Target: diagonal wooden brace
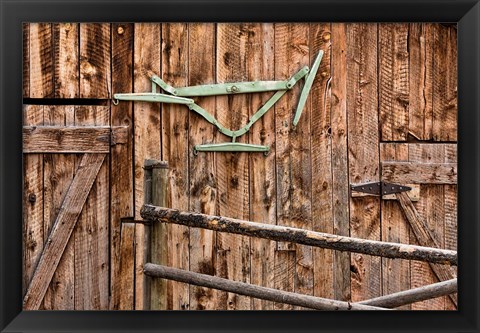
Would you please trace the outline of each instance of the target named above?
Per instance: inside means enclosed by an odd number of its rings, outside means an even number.
[[[24,298],[23,304],[24,310],[38,310],[69,240],[90,191],[105,158],[106,154],[84,154],[76,173],[63,202],[51,232],[45,245],[36,269]]]
[[[440,244],[435,239],[429,228],[420,216],[412,202],[405,192],[395,194],[403,212],[407,219],[420,245],[428,247],[441,248]],[[439,281],[447,281],[456,278],[456,273],[453,267],[444,265],[435,264],[430,262],[429,264]],[[455,294],[450,294],[449,296],[455,305],[457,306],[457,298]]]

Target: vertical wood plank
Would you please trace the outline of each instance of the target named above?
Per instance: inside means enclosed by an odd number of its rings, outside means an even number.
[[[331,65],[332,69],[331,94],[332,158],[332,191],[333,221],[334,233],[341,235],[350,236],[349,209],[349,190],[348,167],[347,134],[347,65],[346,52],[347,48],[346,31],[346,24],[340,24],[334,23],[332,26],[332,46]],[[350,258],[350,253],[344,252],[334,251],[333,284],[333,297],[338,300],[349,301],[351,297]],[[317,271],[314,276],[317,280]]]
[[[29,83],[30,93],[29,97],[34,98],[50,98],[54,96],[54,78],[53,74],[54,62],[52,30],[52,24],[46,23],[30,23],[29,66],[30,76]]]
[[[379,181],[379,157],[377,81],[377,24],[347,24],[347,71],[349,79],[347,83],[347,95],[349,162],[349,175],[350,183],[358,183]],[[352,254],[352,302],[380,296],[382,291],[381,279],[382,277],[380,257],[371,257],[360,254]],[[362,197],[350,199],[350,220],[352,237],[376,240],[380,240],[380,203],[378,197]]]
[[[434,185],[422,184],[420,190],[420,200],[414,203],[421,217],[429,227],[441,247],[444,247],[444,200],[443,185]],[[443,162],[445,158],[444,151],[444,145],[432,144],[412,144],[409,148],[409,161],[418,163],[427,162],[436,163]],[[438,282],[438,280],[428,264],[415,261],[411,261],[411,287],[414,288]],[[445,306],[445,296],[412,304],[412,310],[443,310]],[[411,232],[410,239],[417,245],[415,235]]]
[[[55,88],[55,98],[79,98],[79,44],[79,25],[76,23],[54,23],[53,28],[54,54],[55,62],[54,72]]]
[[[434,71],[433,108],[433,139],[436,141],[457,141],[457,38],[457,28],[451,25],[445,26],[441,24],[436,24],[434,31]]]
[[[301,89],[301,85],[297,85],[276,104],[276,160],[277,198],[277,221],[278,225],[283,225],[312,230],[311,206],[312,174],[310,157],[311,133],[310,121],[311,117],[311,109],[308,101],[303,111],[302,116],[296,128],[292,127],[292,122]],[[302,67],[306,65],[310,66],[309,24],[275,24],[275,80],[283,80],[288,78]],[[299,293],[306,294],[313,294],[313,252],[311,247],[278,243],[279,249],[295,249],[296,270],[294,291]]]
[[[22,283],[24,295],[28,287],[41,254],[44,241],[44,232],[43,228],[44,214],[44,205],[43,190],[44,186],[43,171],[43,154],[24,154],[24,172],[23,225],[23,276]],[[24,105],[23,112],[23,121],[24,125],[43,125],[44,119],[44,107],[39,105]]]
[[[258,121],[252,127],[249,133],[249,142],[264,145],[268,145],[271,149],[267,157],[262,154],[249,154],[250,179],[250,220],[272,224],[276,224],[275,195],[275,116],[273,107]],[[248,24],[247,51],[246,59],[247,75],[247,81],[266,80],[272,80],[274,76],[274,61],[268,61],[274,58],[274,24]],[[274,288],[274,259],[276,246],[275,242],[257,238],[250,238],[251,274],[250,283],[257,285]],[[250,118],[270,97],[273,93],[262,93],[249,95],[250,100],[247,105]],[[259,310],[273,310],[273,302],[252,298],[252,309]]]
[[[188,146],[189,152],[189,210],[207,214],[216,215],[217,189],[217,182],[215,174],[215,153],[209,152],[193,155],[193,147],[198,144],[213,143],[215,139],[215,128],[201,117],[190,111],[189,116],[189,142]],[[215,82],[215,24],[207,23],[189,23],[188,28],[189,57],[188,62],[188,82],[189,86]],[[204,274],[215,275],[215,249],[216,233],[209,230],[197,228],[190,228],[190,270]],[[215,310],[216,290],[195,286],[190,286],[190,310]],[[197,103],[210,112],[215,115],[215,96],[197,99]]]
[[[162,106],[162,145],[163,159],[169,162],[169,198],[170,207],[184,210],[188,210],[188,155],[188,129],[189,109],[183,105],[166,104]],[[187,24],[173,23],[171,24],[162,24],[162,78],[171,85],[179,87],[187,86],[188,58],[188,31]],[[170,245],[168,266],[187,270],[189,266],[189,227],[174,225],[167,225],[168,241]],[[168,281],[168,309],[179,310],[189,309],[189,286],[180,282]]]
[[[118,247],[119,251],[118,268],[117,275],[122,277],[111,281],[116,284],[112,286],[112,290],[116,290],[116,295],[111,302],[112,304],[109,308],[119,310],[130,310],[134,309],[134,292],[135,287],[134,280],[134,262],[132,259],[135,255],[135,225],[131,223],[122,223],[120,227],[119,237],[119,243]]]
[[[425,23],[409,23],[409,37],[408,41],[409,51],[409,118],[409,134],[419,140],[430,140],[432,136],[433,100],[433,24]]]
[[[30,23],[23,23],[22,27],[23,35],[23,43],[22,47],[23,53],[23,67],[22,71],[23,75],[23,92],[22,94],[23,98],[30,97]]]
[[[247,153],[221,153],[216,155],[216,170],[219,205],[219,215],[237,218],[249,218],[249,174]],[[247,76],[246,59],[247,51],[248,29],[246,24],[217,24],[216,65],[216,79],[218,83],[245,81]],[[216,275],[233,280],[244,282],[250,282],[250,257],[249,238],[245,236],[217,233],[217,246],[219,250],[217,257],[217,270]],[[225,127],[236,129],[247,123],[248,117],[248,110],[247,97],[243,95],[230,95],[228,96],[218,96],[216,100],[217,118]],[[251,301],[249,297],[228,293],[219,292],[218,302],[216,306],[217,310],[249,309]],[[249,136],[242,136],[236,141],[245,143]],[[229,139],[219,135],[217,142],[225,141]]]
[[[69,154],[44,154],[44,229],[45,241],[50,233],[71,183],[75,174],[75,155]],[[73,236],[67,244],[67,245],[47,291],[45,295],[43,305],[46,310],[73,310],[75,307],[74,299],[75,291],[75,276],[74,278],[75,250]],[[44,113],[44,125],[52,125],[65,126],[74,124],[74,106],[45,106]]]
[[[386,23],[378,25],[378,58],[379,74],[378,78],[379,82],[379,114],[381,141],[406,141],[408,130],[409,81],[408,32],[408,24],[403,23],[399,24]]]
[[[295,268],[295,250],[276,250],[274,259],[275,263],[274,285],[275,289],[292,292],[294,292]],[[293,310],[293,306],[291,305],[280,303],[274,303],[274,310]]]
[[[331,24],[310,24],[310,64],[314,60],[320,50],[324,51],[321,64],[310,93],[311,97],[311,147],[315,147],[311,153],[312,175],[312,212],[313,230],[334,233],[333,218],[332,193],[333,189],[332,178],[332,136],[330,100],[330,86],[331,70],[330,66],[331,50]],[[321,297],[332,298],[334,294],[333,273],[333,251],[325,249],[313,248],[314,268],[314,294]]]
[[[410,244],[409,233],[410,227],[405,219],[397,201],[395,200],[381,200],[381,206],[382,241]],[[382,258],[383,281],[383,294],[386,295],[410,289],[410,262],[405,260],[395,260],[387,258]],[[408,144],[394,143],[386,143],[380,145],[380,157],[381,161],[408,161]],[[404,310],[411,310],[411,305],[406,305],[398,308]]]
[[[134,171],[135,181],[134,185],[135,197],[135,219],[141,219],[140,214],[140,210],[144,200],[143,195],[144,187],[143,189],[144,176],[143,165],[145,159],[161,159],[161,142],[160,138],[161,126],[160,103],[134,102],[134,145],[135,149],[134,156],[135,169]],[[149,70],[160,74],[160,48],[161,26],[157,24],[139,23],[134,25],[134,92],[146,92],[151,91],[151,83],[146,73]],[[141,310],[144,307],[143,302],[144,286],[143,279],[144,275],[143,270],[144,251],[146,246],[144,229],[144,225],[135,225],[135,309]]]
[[[133,107],[131,102],[123,102],[116,105],[111,104],[111,126],[129,126],[126,144],[117,144],[111,148],[111,164],[110,173],[111,181],[110,222],[110,248],[111,292],[110,309],[133,310],[133,300],[134,250],[129,237],[134,237],[135,225],[121,225],[120,218],[134,216],[133,177]],[[111,38],[112,42],[112,93],[133,91],[133,48],[134,24],[117,24],[112,24]],[[122,228],[126,228],[122,235]],[[123,287],[130,286],[130,288]]]
[[[80,23],[80,98],[111,98],[111,70],[110,55],[111,48],[110,23]]]
[[[109,161],[105,159],[98,173],[78,220],[74,234],[75,244],[75,310],[107,310],[109,301],[109,199]],[[110,117],[110,110],[108,106],[76,106],[75,111],[75,126],[101,126],[109,125]]]
[[[444,245],[446,249],[457,250],[457,236],[458,232],[457,223],[457,209],[458,205],[457,194],[457,185],[444,185],[444,210],[445,214],[444,219],[445,224],[444,237]],[[457,161],[457,144],[445,144],[445,162],[456,163]],[[445,310],[456,310],[457,308],[449,297],[445,297]]]

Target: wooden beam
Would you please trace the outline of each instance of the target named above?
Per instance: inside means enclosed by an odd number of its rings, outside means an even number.
[[[23,305],[25,310],[38,310],[40,305],[65,249],[93,184],[105,158],[106,154],[85,154],[82,159],[78,168],[75,178],[74,178],[63,203],[51,232],[46,242],[36,270],[33,276],[24,299]]]
[[[396,194],[400,206],[416,237],[419,244],[423,246],[439,248],[440,246],[426,224],[421,218],[412,202],[404,191]],[[453,267],[435,264],[430,261],[430,265],[433,271],[440,281],[445,281],[457,277]],[[457,297],[453,294],[449,295],[453,302],[457,305]]]
[[[144,267],[144,273],[149,276],[158,278],[162,278],[196,285],[230,292],[241,295],[249,296],[262,299],[320,310],[387,310],[383,308],[334,300],[289,292],[279,290],[226,279],[214,276],[192,272],[164,266],[147,263]]]
[[[347,251],[385,257],[405,259],[456,265],[457,261],[457,252],[455,251],[396,243],[376,241],[317,232],[296,228],[265,224],[224,217],[188,212],[182,212],[175,209],[165,208],[149,205],[144,205],[141,210],[141,216],[145,219],[157,222],[171,223],[194,227],[267,239],[278,241],[282,241],[331,249],[341,251]]]
[[[23,153],[109,153],[111,145],[127,143],[128,131],[128,126],[117,126],[113,127],[107,126],[70,126],[66,127],[62,126],[23,126]]]
[[[457,291],[457,278],[425,286],[378,297],[363,301],[357,303],[360,304],[390,308],[395,308],[404,305],[426,300],[451,294]]]
[[[457,184],[457,163],[427,163],[405,162],[382,162],[382,181],[405,184],[407,183],[424,184]]]
[[[166,206],[168,202],[169,178],[169,165],[167,161],[145,160],[145,171],[147,178],[150,174],[150,180],[151,188],[149,191],[147,182],[145,186],[145,195],[144,199],[146,203],[151,202],[152,204]],[[168,243],[168,232],[166,224],[152,224],[150,230],[149,253],[151,262],[155,264],[167,264],[169,256]],[[166,310],[168,306],[167,301],[167,282],[159,279],[150,281],[150,299],[144,303],[144,307],[150,306],[150,310]],[[146,283],[145,290],[148,287]]]

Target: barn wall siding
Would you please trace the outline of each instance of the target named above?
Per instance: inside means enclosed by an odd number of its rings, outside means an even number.
[[[145,282],[142,269],[146,246],[145,225],[121,222],[121,218],[138,219],[143,199],[144,159],[161,159],[169,162],[169,205],[174,208],[377,240],[417,243],[396,201],[372,197],[349,198],[349,184],[382,180],[381,162],[456,163],[457,117],[457,31],[454,25],[415,23],[408,24],[306,23],[300,24],[118,23],[112,24],[68,23],[24,23],[24,125],[128,126],[127,140],[111,147],[42,303],[41,309],[144,309]],[[167,227],[169,247],[168,266],[299,293],[344,300],[358,301],[438,281],[428,264],[339,252],[171,225]],[[173,86],[260,80],[284,80],[312,61],[320,49],[325,53],[298,126],[291,125],[303,82],[290,91],[238,141],[271,146],[269,155],[240,153],[192,153],[195,144],[227,141],[225,137],[202,118],[180,105],[134,102],[110,103],[114,93],[151,91],[147,72],[152,70]],[[33,154],[24,154],[24,287],[26,291],[43,247],[81,157],[74,154]],[[198,309],[245,310],[299,309],[291,306],[168,281],[166,302],[168,309]],[[456,184],[421,184],[417,209],[445,248],[456,249]],[[240,129],[272,93],[244,95],[202,97],[196,101],[227,127]],[[402,309],[456,309],[448,296],[407,306]]]

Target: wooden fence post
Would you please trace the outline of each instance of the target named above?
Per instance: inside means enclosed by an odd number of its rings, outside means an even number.
[[[150,203],[157,206],[168,207],[168,162],[155,160],[145,160],[144,169],[145,167],[144,186],[144,200],[146,204]],[[153,223],[146,234],[147,239],[145,241],[146,246],[150,248],[145,251],[145,263],[149,262],[162,265],[167,265],[168,256],[167,235],[167,227],[165,223]],[[153,279],[145,277],[148,281],[145,285],[145,307],[149,307],[150,310],[163,310],[167,309],[167,281],[163,279]]]

